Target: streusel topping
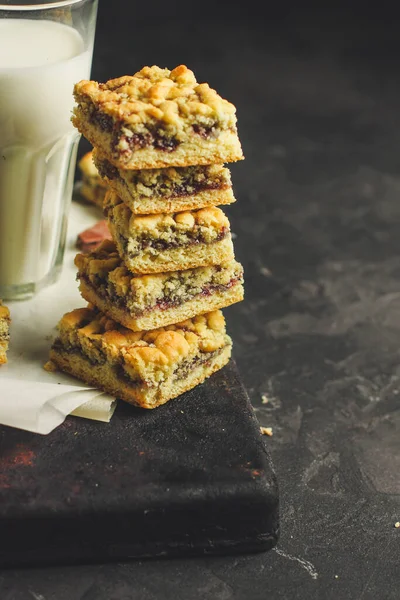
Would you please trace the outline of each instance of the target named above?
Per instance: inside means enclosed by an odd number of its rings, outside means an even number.
[[[209,207],[194,211],[186,211],[173,214],[159,214],[142,216],[138,215],[132,215],[130,219],[130,229],[140,232],[147,231],[156,234],[157,230],[163,230],[166,228],[191,229],[196,226],[211,227],[219,230],[225,227],[229,227],[229,222],[225,214],[218,207]]]
[[[125,362],[133,366],[149,363],[165,366],[173,364],[198,351],[211,352],[223,347],[226,343],[225,330],[225,320],[221,311],[214,311],[204,315],[200,315],[180,323],[150,331],[134,332],[123,327],[89,306],[88,308],[76,309],[64,315],[59,324],[60,333],[64,339],[67,338],[72,347],[78,340],[81,346],[90,353],[90,346],[100,346],[112,359],[122,355]]]
[[[126,233],[132,232],[139,233],[149,233],[153,236],[157,236],[168,229],[178,230],[183,232],[197,227],[214,229],[219,231],[224,228],[228,231],[230,226],[227,216],[217,207],[213,206],[191,211],[185,211],[174,213],[163,213],[148,215],[135,215],[130,210],[119,198],[114,192],[108,189],[105,200],[105,204],[106,209],[111,209],[114,218],[120,219],[125,223],[126,229]]]
[[[219,96],[217,92],[206,83],[198,84],[193,72],[184,65],[180,65],[171,71],[157,66],[145,67],[132,76],[125,76],[110,80],[105,83],[83,80],[76,84],[74,88],[75,99],[79,103],[84,103],[88,98],[98,110],[117,121],[130,125],[137,125],[155,121],[164,123],[166,127],[170,126],[177,130],[184,128],[186,122],[218,122],[223,129],[236,126],[235,106]],[[125,132],[129,137],[129,129]]]

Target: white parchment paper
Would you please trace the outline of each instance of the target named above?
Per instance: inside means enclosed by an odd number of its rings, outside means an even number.
[[[0,424],[11,426],[43,434],[47,434],[63,422],[68,413],[109,422],[115,408],[116,402],[114,398],[97,390],[84,385],[78,380],[61,373],[46,372],[43,367],[48,358],[49,350],[52,342],[57,333],[56,325],[64,313],[87,304],[80,296],[76,279],[76,268],[73,261],[77,251],[75,244],[78,233],[100,220],[103,216],[98,208],[73,201],[70,211],[67,241],[63,270],[59,282],[38,293],[32,300],[7,302],[11,312],[10,345],[8,355],[8,363],[0,368]]]

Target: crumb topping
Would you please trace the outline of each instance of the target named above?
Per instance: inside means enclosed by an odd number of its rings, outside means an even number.
[[[115,123],[123,122],[127,129],[122,131],[128,139],[142,125],[161,123],[164,128],[173,130],[177,137],[189,124],[208,129],[217,125],[224,129],[235,128],[236,124],[235,106],[219,96],[217,92],[206,83],[198,83],[193,72],[183,64],[171,70],[157,66],[145,67],[132,76],[123,76],[104,83],[82,80],[74,86],[74,97],[82,110],[91,110],[92,106]],[[201,128],[197,133],[202,134]]]
[[[121,221],[124,225],[125,234],[135,234],[148,233],[155,237],[161,237],[164,232],[168,230],[173,230],[184,233],[196,227],[201,228],[218,230],[225,229],[229,231],[230,224],[228,219],[221,209],[213,206],[191,211],[186,211],[168,214],[136,215],[123,203],[115,193],[109,190],[105,199],[105,205],[106,211],[111,209],[112,215],[115,221]]]
[[[186,230],[191,229],[197,226],[208,227],[216,229],[220,229],[224,227],[229,227],[229,222],[222,210],[216,207],[207,207],[196,211],[186,211],[173,214],[159,214],[143,216],[139,215],[132,215],[130,218],[129,228],[132,230],[142,232],[146,231],[151,232],[161,231],[167,228],[173,228]]]
[[[200,315],[180,323],[151,331],[134,332],[121,326],[114,321],[106,317],[89,305],[87,308],[76,309],[64,315],[58,326],[63,343],[73,347],[79,345],[86,355],[102,353],[107,354],[107,359],[113,362],[117,359],[123,358],[127,371],[131,368],[138,372],[145,370],[149,367],[156,368],[169,367],[198,352],[214,352],[226,345],[225,320],[221,311],[214,311],[204,315]]]

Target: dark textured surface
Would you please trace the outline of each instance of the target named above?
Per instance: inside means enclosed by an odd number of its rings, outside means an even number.
[[[204,384],[156,410],[141,410],[120,402],[110,425],[79,419],[68,419],[47,437],[0,426],[0,565],[22,565],[109,560],[139,557],[208,554],[266,550],[275,545],[278,531],[278,494],[269,456],[257,421],[232,361]]]
[[[149,15],[141,20],[127,18],[119,3],[102,4],[93,75],[100,78],[136,70],[144,64],[172,65],[185,61],[236,104],[246,160],[231,169],[239,203],[227,208],[236,235],[236,251],[246,270],[246,302],[226,310],[238,364],[261,424],[273,427],[274,437],[267,440],[277,471],[281,495],[281,538],[275,551],[260,555],[168,561],[147,561],[108,566],[11,572],[0,576],[1,600],[197,600],[285,600],[398,600],[399,591],[400,530],[393,527],[400,518],[400,234],[400,102],[398,17],[385,11],[385,4],[335,2],[335,12],[324,2],[317,13],[300,2],[289,9],[286,2],[269,4],[265,18],[248,1],[232,12],[214,2],[215,11],[190,17],[187,6],[176,12],[165,2],[161,18],[153,20],[154,3],[141,7]],[[109,30],[111,5],[115,7],[113,27]],[[262,404],[261,395],[269,396],[269,404]]]

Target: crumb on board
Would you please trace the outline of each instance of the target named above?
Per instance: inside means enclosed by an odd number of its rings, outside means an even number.
[[[57,367],[55,364],[55,363],[50,360],[49,361],[45,363],[43,367],[46,371],[53,372],[57,371]]]
[[[262,394],[261,396],[262,404],[268,404],[269,400],[266,394]]]
[[[265,427],[261,426],[260,428],[261,434],[271,436],[273,435],[273,432],[271,427]]]
[[[395,528],[400,528],[400,523],[398,520],[394,525]]]
[[[268,277],[269,277],[273,274],[272,273],[267,267],[262,266],[260,269],[260,273],[265,276]]]

